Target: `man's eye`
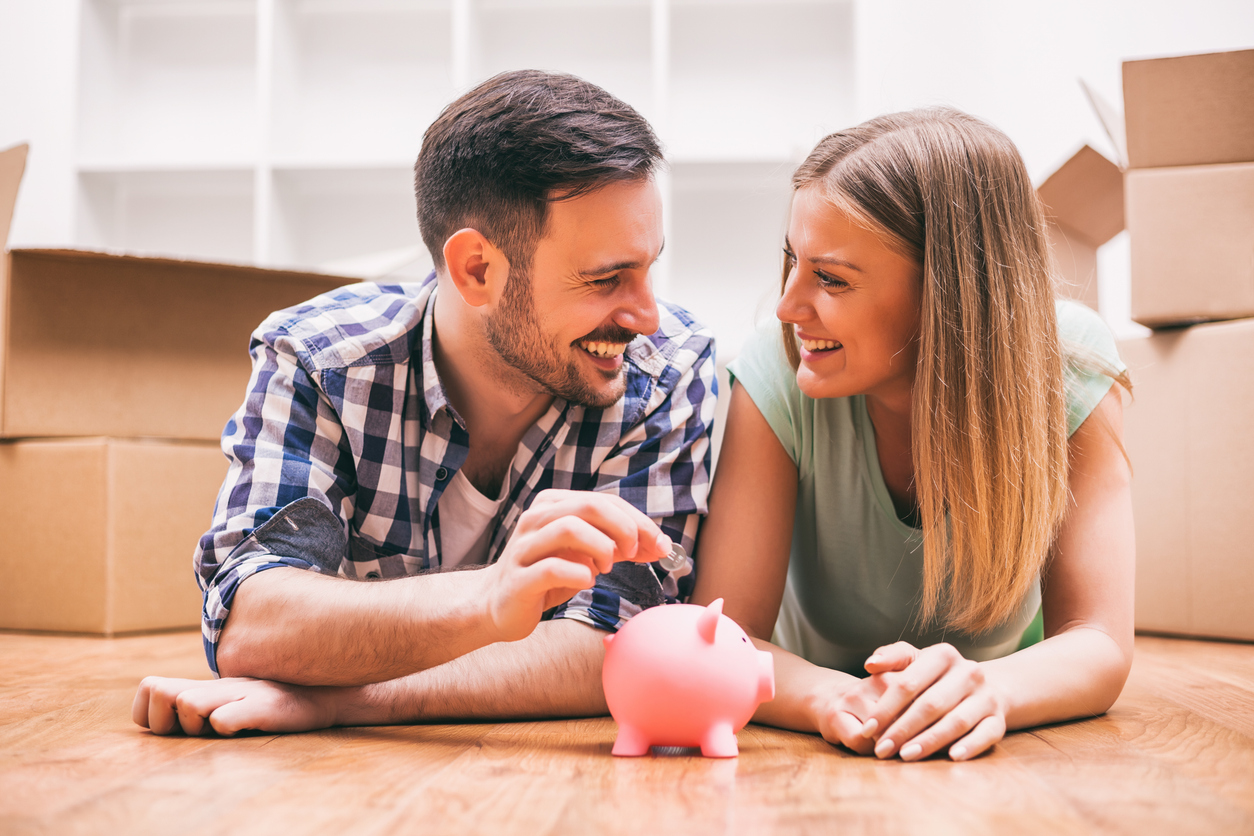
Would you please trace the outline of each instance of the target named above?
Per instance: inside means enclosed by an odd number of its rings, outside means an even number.
[[[620,280],[620,276],[616,274],[616,275],[603,279],[599,279],[591,281],[590,284],[595,287],[605,289],[611,288],[617,285]]]

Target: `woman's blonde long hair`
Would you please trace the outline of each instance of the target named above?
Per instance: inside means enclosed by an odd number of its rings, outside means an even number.
[[[891,245],[921,264],[922,286],[917,368],[912,397],[912,457],[925,546],[920,620],[972,633],[988,631],[1015,613],[1041,570],[1065,511],[1068,497],[1067,425],[1062,354],[1056,322],[1054,274],[1040,205],[1017,149],[1003,133],[975,118],[950,109],[930,109],[883,116],[824,138],[793,175],[793,188],[819,187],[836,206],[888,238]],[[794,368],[800,363],[792,328],[784,324],[784,343]]]

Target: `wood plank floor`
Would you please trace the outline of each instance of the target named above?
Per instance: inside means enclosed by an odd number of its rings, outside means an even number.
[[[855,757],[816,738],[752,725],[740,734],[740,758],[712,761],[686,755],[617,760],[609,755],[616,727],[610,719],[345,729],[290,736],[256,736],[233,740],[156,737],[130,723],[130,703],[139,679],[146,674],[207,677],[197,633],[108,639],[0,634],[0,833],[303,833],[682,834],[728,833],[1151,834],[1254,833],[1254,646],[1139,636],[1133,674],[1118,704],[1104,717],[1009,735],[990,755],[961,765],[938,759],[912,764]]]

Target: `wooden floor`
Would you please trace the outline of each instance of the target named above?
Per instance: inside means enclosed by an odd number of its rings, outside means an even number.
[[[712,761],[687,755],[618,760],[609,754],[616,727],[608,720],[340,729],[301,735],[220,739],[158,738],[130,723],[130,703],[138,681],[145,674],[205,677],[198,634],[184,633],[111,640],[0,634],[0,833],[359,833],[626,834],[777,833],[1146,834],[1254,833],[1254,646],[1138,637],[1134,671],[1121,699],[1106,717],[1010,735],[988,756],[962,765],[940,760],[909,764],[851,756],[815,737],[751,726],[740,734],[740,758]]]

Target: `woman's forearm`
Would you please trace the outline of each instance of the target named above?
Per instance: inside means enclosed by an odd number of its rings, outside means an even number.
[[[820,732],[818,717],[824,704],[833,703],[850,687],[858,682],[857,677],[817,666],[764,640],[754,638],[753,642],[758,649],[772,653],[774,660],[775,698],[759,706],[753,717],[754,722],[791,730],[812,733]]]
[[[1072,719],[1096,716],[1105,712],[1119,696],[1131,666],[1131,650],[1125,651],[1115,639],[1098,628],[1077,626],[1009,656],[983,663],[986,676],[1005,698],[1007,729],[1019,729]]]

